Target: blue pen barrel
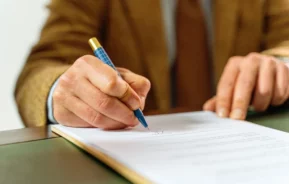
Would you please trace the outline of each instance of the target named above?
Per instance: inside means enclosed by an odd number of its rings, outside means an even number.
[[[102,47],[99,48],[94,51],[95,56],[96,56],[106,64],[113,68],[113,69],[117,71],[115,66],[114,65],[111,61],[109,57],[106,53]]]
[[[138,109],[134,111],[134,114],[142,124],[145,128],[149,128],[148,127],[147,123],[145,123],[146,121],[144,118],[144,116],[141,110],[139,109]]]

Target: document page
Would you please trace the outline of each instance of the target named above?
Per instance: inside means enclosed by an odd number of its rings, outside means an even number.
[[[150,130],[149,131],[140,125],[135,128],[113,131],[105,131],[100,129],[84,128],[71,128],[60,125],[55,125],[54,128],[95,149],[99,150],[154,183],[167,184],[186,183],[209,184],[273,184],[271,183],[285,184],[289,184],[289,134],[284,132],[264,127],[248,122],[219,118],[214,113],[208,112],[194,112],[146,117]]]

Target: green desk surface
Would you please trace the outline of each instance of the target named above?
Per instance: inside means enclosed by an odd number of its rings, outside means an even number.
[[[249,115],[247,119],[248,121],[264,126],[287,132],[289,132],[289,110],[287,109],[272,109],[274,110],[265,113],[253,114]]]
[[[61,137],[51,139],[6,145],[0,146],[0,183],[3,184],[75,184],[94,184],[98,183],[109,184],[126,184],[130,182],[128,181],[94,158],[76,147]]]
[[[36,141],[6,145],[0,146],[0,184],[13,184],[17,183],[28,184],[44,184],[48,183],[59,184],[63,184],[67,183],[72,184],[80,183],[82,184],[99,183],[112,184],[116,183],[119,184],[130,183],[128,181],[93,157],[78,148],[63,138],[56,138]],[[262,125],[289,132],[289,111],[279,111],[277,112],[271,112],[264,114],[253,114],[249,115],[248,120],[255,123]]]

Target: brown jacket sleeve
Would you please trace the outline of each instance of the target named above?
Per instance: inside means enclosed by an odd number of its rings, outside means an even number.
[[[23,69],[21,74],[18,79],[15,92],[16,100],[21,117],[26,126],[41,126],[47,124],[47,116],[46,107],[48,94],[52,85],[59,76],[78,58],[83,55],[90,54],[92,53],[87,42],[90,37],[96,36],[101,39],[101,30],[105,19],[106,5],[107,0],[87,0],[83,1],[75,0],[52,0],[48,7],[50,11],[50,14],[43,28],[39,41],[34,47],[31,52]]]
[[[272,55],[280,57],[289,57],[289,5],[289,1],[287,0],[268,0],[267,2],[266,9],[266,13],[264,18],[266,19],[266,23],[265,28],[267,31],[265,34],[265,39],[264,37],[266,51],[262,52],[265,54]]]

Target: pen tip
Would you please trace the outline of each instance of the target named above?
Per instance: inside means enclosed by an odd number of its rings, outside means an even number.
[[[147,130],[150,131],[150,130],[147,126]]]
[[[134,113],[135,115],[143,126],[146,128],[148,127],[148,125],[141,110],[139,109],[137,110],[135,110]]]

